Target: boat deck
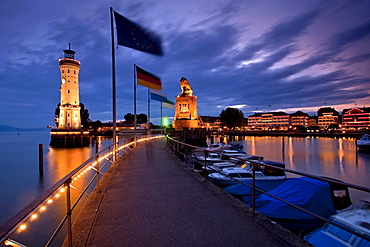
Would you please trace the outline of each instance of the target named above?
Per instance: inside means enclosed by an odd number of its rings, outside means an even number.
[[[166,140],[164,138],[141,144],[110,169],[100,182],[100,193],[93,192],[76,221],[73,232],[73,246],[310,246],[308,243],[279,226],[272,223],[261,215],[251,216],[249,207],[212,184],[177,161],[166,149]]]

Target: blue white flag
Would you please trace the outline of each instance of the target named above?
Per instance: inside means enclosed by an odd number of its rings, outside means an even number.
[[[150,94],[150,98],[154,100],[156,100],[162,102],[162,106],[174,109],[174,103],[172,101],[168,100],[167,96],[163,92],[156,90],[151,90]]]

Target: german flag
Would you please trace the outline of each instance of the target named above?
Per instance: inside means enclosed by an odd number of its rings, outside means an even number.
[[[162,84],[160,78],[154,75],[135,65],[137,81],[137,84],[142,86],[157,90],[162,90]]]

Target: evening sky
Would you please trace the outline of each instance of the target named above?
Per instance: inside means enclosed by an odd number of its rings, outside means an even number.
[[[3,0],[0,6],[0,32],[0,124],[22,128],[27,127],[33,128],[54,125],[54,111],[59,101],[60,75],[58,59],[63,57],[63,51],[71,43],[77,59],[81,62],[80,81],[80,100],[89,111],[91,120],[110,121],[112,117],[112,76],[110,18],[109,7],[133,21],[153,31],[162,38],[164,55],[160,57],[121,46],[116,47],[117,91],[117,119],[121,121],[126,113],[133,113],[133,70],[135,64],[161,78],[164,92],[170,100],[175,102],[175,97],[180,94],[179,80],[184,76],[188,79],[197,98],[199,115],[218,116],[222,110],[229,106],[238,107],[247,117],[255,112],[282,111],[290,114],[298,110],[314,115],[320,107],[330,106],[340,112],[346,108],[370,106],[370,0],[310,1],[284,0],[261,0],[257,1],[235,0],[113,0],[109,1],[91,0],[87,1]],[[137,93],[137,113],[147,113],[147,89],[139,85]],[[160,106],[158,101],[151,101],[151,122],[159,124]],[[163,108],[163,116],[173,117],[174,109]]]

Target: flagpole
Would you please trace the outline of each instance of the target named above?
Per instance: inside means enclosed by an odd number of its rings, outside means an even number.
[[[137,75],[136,66],[134,63],[134,137],[135,147],[136,145],[136,134],[137,122],[136,105],[136,91],[137,79]]]
[[[150,137],[150,90],[148,87],[148,137]]]
[[[116,151],[116,71],[115,66],[116,68],[115,59],[115,55],[114,36],[113,17],[113,9],[114,8],[110,7],[111,31],[112,53],[112,108],[113,120],[112,118],[113,124],[113,134],[114,154]]]
[[[162,114],[163,102],[161,101],[160,116],[160,121],[161,127],[160,125],[161,129],[161,135],[162,133],[162,127],[163,125]]]

